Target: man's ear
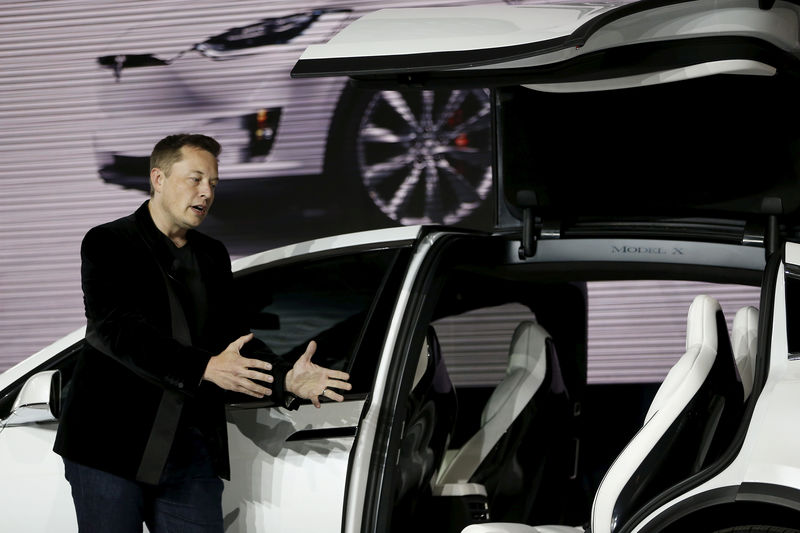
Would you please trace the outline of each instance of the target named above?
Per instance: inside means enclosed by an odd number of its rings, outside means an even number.
[[[156,192],[160,192],[165,178],[164,174],[160,168],[155,167],[150,170],[150,182],[152,190]]]

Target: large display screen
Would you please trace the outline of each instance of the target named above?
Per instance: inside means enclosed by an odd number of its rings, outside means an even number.
[[[225,242],[234,258],[282,244],[328,235],[401,224],[440,223],[482,228],[490,222],[491,160],[489,153],[489,94],[484,90],[423,92],[367,91],[350,88],[344,78],[293,80],[288,73],[307,45],[326,41],[339,29],[365,13],[385,7],[425,5],[430,2],[347,0],[333,3],[314,0],[292,3],[274,0],[117,2],[57,0],[4,2],[0,36],[0,243],[0,371],[84,323],[79,278],[80,240],[90,227],[128,214],[147,199],[149,152],[164,135],[186,131],[213,134],[223,144],[217,200],[202,229]],[[463,0],[436,4],[464,4]]]

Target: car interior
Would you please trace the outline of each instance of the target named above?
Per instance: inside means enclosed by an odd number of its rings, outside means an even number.
[[[432,439],[427,455],[419,450],[421,431],[405,431],[399,445],[401,452],[394,484],[399,494],[392,515],[392,531],[404,531],[410,526],[427,531],[459,531],[469,524],[507,522],[533,525],[554,524],[584,527],[589,524],[593,508],[603,507],[620,524],[645,507],[656,495],[714,465],[726,452],[740,424],[752,377],[757,317],[754,305],[739,310],[731,334],[719,302],[712,296],[700,294],[687,302],[685,353],[674,353],[675,363],[662,382],[587,383],[587,281],[620,276],[602,268],[577,272],[562,265],[501,264],[497,242],[468,239],[452,246],[449,255],[439,265],[421,314],[429,344],[435,342],[440,375],[453,391],[445,405],[433,401],[428,420],[440,431],[447,425],[447,450],[441,450],[442,438]],[[448,353],[432,332],[444,330],[443,322],[479,309],[512,302],[523,305],[530,317],[514,323],[515,333],[508,337],[503,375],[490,384],[460,383],[458,377],[447,373]],[[414,457],[441,458],[414,481],[421,484],[412,506],[409,502],[406,450],[414,449]],[[678,275],[665,265],[659,275],[667,279]],[[654,270],[640,276],[659,277]],[[753,283],[746,275],[738,281]],[[413,391],[407,402],[415,403]]]
[[[448,451],[448,460],[442,463],[434,484],[436,494],[444,495],[451,484],[478,483],[486,489],[489,508],[495,513],[508,518],[525,519],[532,511],[535,504],[542,506],[542,494],[554,487],[541,487],[546,469],[560,468],[567,473],[575,456],[568,451],[574,445],[569,430],[572,425],[572,409],[568,390],[564,382],[555,346],[548,332],[533,320],[525,320],[518,324],[509,343],[508,364],[504,378],[493,390],[480,415],[480,428],[459,448]]]

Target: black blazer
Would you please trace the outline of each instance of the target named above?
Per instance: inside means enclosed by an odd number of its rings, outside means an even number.
[[[169,274],[173,259],[167,243],[153,222],[146,202],[130,216],[91,229],[84,238],[81,249],[82,266],[81,271],[87,326],[86,342],[68,387],[54,450],[67,459],[130,479],[157,484],[172,442],[181,412],[189,407],[200,413],[201,429],[209,442],[218,476],[229,479],[229,467],[223,391],[213,384],[201,380],[209,358],[219,353],[231,342],[248,331],[238,314],[239,307],[234,296],[229,255],[222,243],[191,229],[186,236],[196,256],[207,293],[208,311],[204,343],[190,343],[178,324],[185,319],[176,299],[183,287]],[[284,380],[288,364],[273,359],[273,401],[284,402]]]

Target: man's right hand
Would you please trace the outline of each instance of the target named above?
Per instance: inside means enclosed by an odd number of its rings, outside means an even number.
[[[240,355],[241,348],[254,337],[251,333],[235,340],[222,352],[216,356],[211,357],[206,368],[203,379],[210,381],[223,389],[246,394],[257,398],[261,398],[272,393],[271,389],[258,384],[252,380],[257,380],[269,383],[273,383],[273,377],[262,369],[268,371],[273,368],[270,363],[256,359],[246,358]]]

